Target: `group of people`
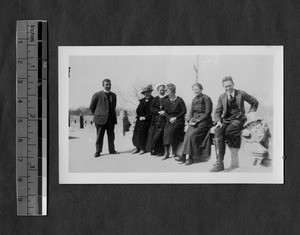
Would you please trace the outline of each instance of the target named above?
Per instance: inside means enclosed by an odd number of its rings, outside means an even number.
[[[248,102],[250,106],[249,112],[256,112],[258,105],[258,101],[252,96],[241,90],[234,89],[233,77],[230,76],[223,78],[222,83],[225,92],[219,96],[213,122],[211,113],[213,105],[210,97],[202,93],[204,87],[199,83],[192,84],[192,87],[195,97],[192,102],[188,117],[188,127],[185,133],[185,116],[187,111],[185,103],[183,99],[176,95],[176,86],[171,83],[165,85],[161,84],[157,85],[158,96],[152,97],[152,86],[145,87],[141,93],[145,96],[140,101],[136,111],[136,123],[134,128],[132,141],[135,148],[132,154],[144,154],[148,152],[152,155],[156,155],[161,156],[163,160],[173,157],[178,161],[189,165],[193,164],[196,156],[204,158],[210,155],[210,130],[215,125],[215,134],[213,140],[215,146],[216,156],[216,162],[210,172],[218,172],[224,170],[224,157],[226,148],[225,143],[227,143],[231,151],[231,167],[239,167],[238,154],[241,143],[241,132],[246,121],[244,102]],[[111,91],[111,80],[105,79],[102,84],[103,90],[94,94],[91,103],[90,108],[94,116],[94,121],[97,130],[96,149],[95,157],[99,157],[102,151],[104,131],[107,130],[109,150],[110,154],[118,154],[114,147],[114,127],[116,123],[116,95]]]

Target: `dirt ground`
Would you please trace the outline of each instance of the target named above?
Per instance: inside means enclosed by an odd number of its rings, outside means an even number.
[[[215,161],[215,155],[214,146],[212,146],[212,154],[210,160],[206,162],[196,162],[193,164],[188,166],[179,163],[172,158],[162,161],[162,157],[152,156],[148,153],[143,155],[131,154],[133,147],[131,139],[132,137],[132,126],[130,129],[124,136],[120,124],[116,125],[115,133],[116,137],[115,142],[115,149],[121,153],[117,155],[112,155],[108,154],[107,139],[105,134],[103,150],[102,154],[99,158],[94,158],[95,148],[96,128],[88,122],[85,125],[83,129],[79,129],[79,123],[72,122],[69,128],[69,173],[107,173],[130,172],[209,172]],[[272,166],[268,167],[259,165],[253,166],[254,158],[250,152],[250,145],[243,143],[239,153],[240,167],[233,169],[230,168],[230,152],[227,147],[224,163],[225,163],[225,172],[272,172]]]

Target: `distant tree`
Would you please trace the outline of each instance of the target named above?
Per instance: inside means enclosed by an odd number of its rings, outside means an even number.
[[[144,97],[143,96],[141,93],[144,87],[151,85],[153,88],[153,84],[149,84],[149,83],[140,79],[137,79],[131,86],[132,88],[126,91],[120,92],[118,98],[122,107],[121,110],[124,110],[131,111],[135,110],[139,103],[139,100]]]
[[[76,109],[70,109],[69,111],[69,115],[92,115],[92,113],[89,108],[90,107],[79,106],[81,107],[79,107]]]
[[[84,116],[88,116],[92,115],[92,113],[89,108],[90,107],[84,107],[82,106],[76,109],[70,109],[69,111],[69,115],[74,115],[78,116],[82,115]],[[121,111],[125,110],[126,109],[117,107],[116,110],[116,115],[119,116]]]

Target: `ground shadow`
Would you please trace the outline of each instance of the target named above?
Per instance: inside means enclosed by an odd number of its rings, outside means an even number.
[[[129,149],[131,150],[119,151],[119,154],[114,154],[106,153],[102,154],[101,152],[101,156],[113,155],[117,155],[126,153],[130,153],[135,149]]]
[[[223,171],[226,172],[230,172],[234,170],[238,169],[238,167],[231,167],[227,168]]]
[[[79,137],[69,136],[69,139],[79,139]]]

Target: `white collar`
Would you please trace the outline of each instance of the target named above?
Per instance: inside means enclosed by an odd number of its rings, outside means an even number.
[[[112,91],[107,91],[103,89],[104,92],[106,93],[110,93]]]
[[[172,102],[176,100],[178,97],[179,96],[175,96],[174,100],[173,98],[172,100],[169,96],[170,101],[172,101]]]
[[[228,98],[230,98],[230,94],[232,97],[235,97],[235,90],[232,91],[234,92],[227,94],[229,93],[226,93]]]

